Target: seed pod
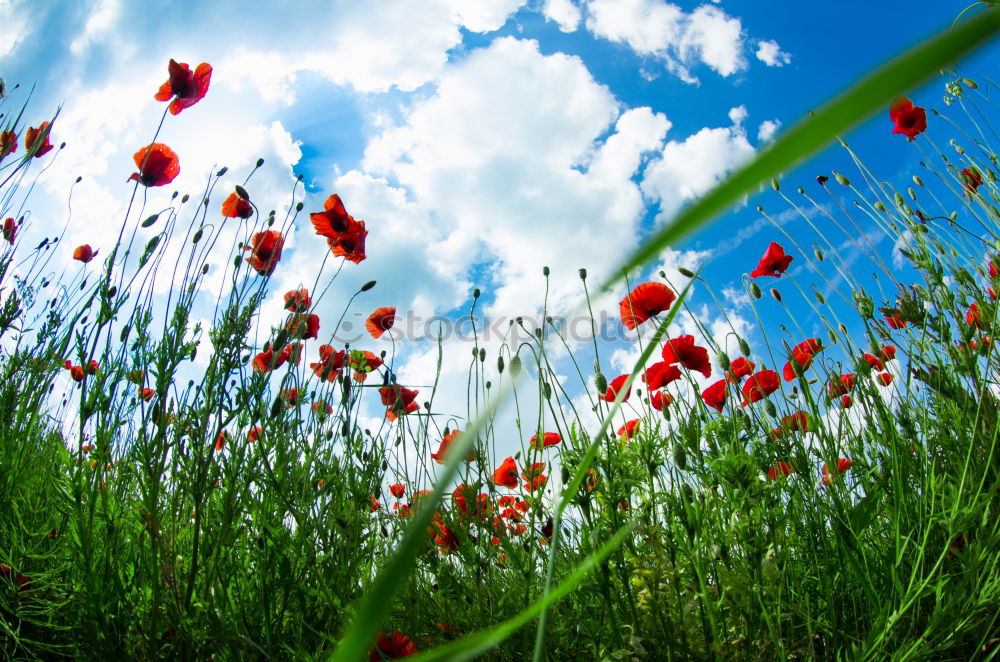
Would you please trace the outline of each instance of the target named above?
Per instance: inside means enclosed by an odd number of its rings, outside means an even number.
[[[377,281],[375,280],[370,280],[363,285],[360,289],[361,292],[365,292],[370,290],[376,285]]]
[[[504,369],[504,360],[502,355],[499,355],[497,361],[497,366],[498,374],[502,374]]]
[[[912,175],[912,179],[917,186],[921,186],[922,187],[924,185],[921,178],[916,175]]]
[[[520,356],[516,355],[511,358],[510,365],[510,373],[513,378],[517,378],[521,371],[521,361]]]
[[[850,186],[850,180],[838,172],[834,171],[834,175],[838,183],[844,186]]]
[[[548,277],[550,274],[550,270],[548,266],[543,266],[543,276]]]
[[[684,267],[679,267],[677,271],[687,278],[692,278],[696,275],[692,271]]]
[[[587,276],[587,270],[584,268],[580,268],[578,273],[581,280],[586,280]]]
[[[770,184],[771,182],[771,186],[774,191],[779,192],[780,190],[780,185],[777,179],[776,178],[772,178]]]
[[[814,254],[817,260],[821,262],[824,261],[825,257],[823,252],[820,248],[816,247],[815,249],[814,247]]]
[[[754,281],[750,281],[749,286],[750,292],[755,299],[761,299],[762,293],[759,287]]]

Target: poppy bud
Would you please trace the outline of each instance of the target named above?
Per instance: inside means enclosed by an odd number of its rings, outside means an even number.
[[[502,374],[504,369],[504,360],[502,355],[499,355],[497,361],[497,369],[499,374]]]
[[[915,184],[922,187],[924,185],[921,178],[917,175],[913,175],[912,178]]]
[[[731,362],[728,356],[724,351],[720,351],[717,357],[717,361],[720,367],[724,371],[728,371],[731,366]]]
[[[548,277],[550,274],[550,270],[548,266],[543,266],[543,276]]]
[[[144,220],[141,224],[141,228],[147,228],[154,224],[158,218],[158,214],[154,214]]]
[[[961,78],[961,83],[970,89],[978,89],[978,84],[974,80],[967,78]]]
[[[774,191],[779,192],[780,190],[780,185],[777,179],[776,178],[772,178],[770,183]]]
[[[602,373],[598,372],[595,376],[595,386],[600,394],[606,393],[608,387],[608,383],[606,377]]]
[[[521,368],[521,360],[517,354],[511,359],[510,366],[510,373],[513,378],[517,378],[519,376]]]
[[[838,183],[844,186],[850,186],[850,182],[848,178],[839,173],[834,170],[834,175]]]
[[[192,242],[193,244],[197,244],[199,242],[203,235],[203,231],[204,230],[200,229],[195,232],[195,233],[192,238]]]
[[[473,291],[473,296],[474,300],[479,298],[481,293],[479,288],[475,288]]]
[[[675,444],[674,449],[674,462],[677,467],[682,470],[686,469],[687,463],[687,454],[685,448],[679,444]]]
[[[561,482],[564,484],[568,483],[571,477],[570,471],[568,467],[563,466],[561,472]]]
[[[762,295],[760,288],[756,284],[756,283],[750,280],[749,286],[750,292],[752,296],[756,299],[760,299]]]
[[[825,303],[825,299],[821,293],[817,291],[813,294],[820,305],[824,305]]]
[[[478,356],[478,352],[477,348],[473,347],[472,349],[471,347],[471,352],[474,359]]]
[[[903,210],[905,214],[909,216],[914,215],[914,211],[908,205],[904,203],[902,206],[902,210]]]
[[[202,272],[203,275],[207,275],[209,269],[209,265],[207,263],[203,265]]]
[[[587,276],[587,270],[584,268],[580,268],[578,273],[581,280],[586,280]]]
[[[480,362],[484,362],[486,353],[485,348],[480,348],[479,353],[479,358]]]
[[[263,158],[258,158],[255,168],[261,168],[265,161]]]
[[[959,146],[956,146],[955,148],[957,153],[961,155],[964,155],[965,151],[963,147]]]
[[[780,292],[775,288],[771,288],[770,292],[774,299],[780,303],[782,300]]]
[[[881,201],[877,201],[874,205],[875,208],[880,211],[885,212],[886,210],[885,206],[884,205]]]
[[[302,208],[303,210],[304,205],[302,202],[298,202],[296,206],[296,212],[301,212]],[[271,214],[272,218],[273,218],[273,213]]]
[[[954,211],[950,213],[948,218],[953,221],[957,219],[957,211]]]
[[[822,262],[825,258],[823,251],[819,248],[818,247],[814,248],[814,254],[818,261]]]
[[[552,390],[550,384],[547,382],[543,382],[543,389],[544,395],[547,400],[551,398]]]
[[[769,400],[765,400],[765,410],[771,417],[775,417],[777,413],[775,405]]]
[[[225,175],[228,171],[228,167],[223,167],[217,171],[216,175],[217,177],[221,177]]]
[[[245,189],[241,185],[236,185],[235,190],[236,194],[241,198],[249,201],[250,199],[249,195]]]
[[[842,334],[847,335],[847,328],[845,324],[841,323],[838,325]]]
[[[746,357],[749,357],[751,353],[750,347],[747,341],[742,338],[738,338],[738,345],[739,343],[741,353]]]
[[[372,280],[367,282],[361,287],[360,291],[363,292],[367,291],[371,289],[376,285],[376,280]]]
[[[693,278],[695,275],[692,271],[688,269],[683,267],[679,267],[677,271],[687,278]]]
[[[488,391],[491,388],[492,384],[492,382],[488,380],[485,382],[485,386]]]
[[[343,423],[341,432],[343,437],[349,436],[350,432],[350,426],[349,422],[345,420]]]

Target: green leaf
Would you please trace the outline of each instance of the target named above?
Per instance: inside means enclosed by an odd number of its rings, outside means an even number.
[[[609,289],[623,274],[652,260],[665,248],[698,229],[734,205],[745,195],[752,193],[758,186],[788,170],[828,144],[834,137],[848,130],[877,111],[886,110],[891,101],[936,73],[943,67],[973,50],[1000,30],[1000,9],[988,9],[969,20],[913,47],[856,83],[810,116],[793,126],[748,164],[730,175],[725,181],[697,201],[646,240],[613,274],[601,289]]]

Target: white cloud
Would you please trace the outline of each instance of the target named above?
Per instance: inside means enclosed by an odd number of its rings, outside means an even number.
[[[27,37],[30,36],[30,26],[29,22],[30,10],[26,1],[21,3],[6,1],[0,3],[0,25],[4,26],[5,39],[0,40],[0,58],[4,58],[14,52],[15,48]]]
[[[75,55],[80,55],[91,42],[100,40],[109,34],[111,28],[119,17],[120,11],[120,0],[100,0],[97,4],[95,10],[88,19],[81,34],[70,44],[70,51]]]
[[[581,20],[581,12],[579,7],[574,4],[572,0],[545,0],[542,11],[547,20],[555,21],[562,32],[574,32],[578,27]]]
[[[771,140],[781,126],[781,122],[776,119],[774,120],[765,120],[761,122],[758,128],[757,137],[758,141],[763,142],[767,142]]]
[[[763,62],[770,67],[779,67],[791,62],[791,55],[780,50],[778,43],[772,40],[758,42],[758,49],[755,54],[758,60]]]
[[[659,0],[591,0],[587,6],[588,14],[585,26],[596,36],[627,44],[640,55],[654,56],[662,60],[668,70],[687,82],[697,82],[697,78],[689,71],[697,63],[705,64],[723,76],[730,76],[748,67],[744,53],[744,38],[741,21],[710,5],[702,5],[687,15],[678,6]]]

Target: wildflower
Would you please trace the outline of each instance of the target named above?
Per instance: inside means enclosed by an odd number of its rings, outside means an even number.
[[[299,313],[303,313],[307,311],[311,305],[308,289],[303,288],[296,290],[292,290],[284,294],[284,308],[292,312]]]
[[[270,276],[280,258],[283,245],[283,236],[276,231],[266,230],[261,232],[254,234],[250,245],[244,246],[244,250],[251,250],[251,256],[245,259],[259,275]]]
[[[158,101],[172,101],[168,108],[171,115],[176,115],[205,97],[209,86],[213,67],[206,63],[200,63],[192,73],[187,63],[178,63],[172,59],[168,63],[169,80],[163,83],[153,98]]]
[[[458,550],[460,543],[457,537],[451,529],[446,525],[438,514],[435,514],[434,525],[437,529],[437,534],[434,539],[442,554],[446,554],[450,552],[454,552]]]
[[[853,403],[853,399],[849,395],[845,395],[841,397],[841,404],[842,408],[846,409],[851,407]]]
[[[843,374],[838,377],[832,378],[828,385],[828,397],[832,399],[846,394],[853,390],[856,380],[856,375],[852,373],[850,374]]]
[[[2,230],[3,238],[9,242],[7,243],[13,244],[17,230],[17,226],[13,218],[8,217],[4,221]]]
[[[623,323],[630,330],[635,328],[652,317],[670,308],[676,297],[673,291],[664,284],[655,282],[647,282],[637,286],[620,303],[620,316]]]
[[[84,368],[86,373],[89,375],[95,375],[99,368],[98,362],[94,360],[90,360],[86,367]]]
[[[248,431],[247,438],[248,443],[255,443],[262,437],[263,431],[260,426],[255,426]]]
[[[373,493],[370,497],[370,512],[377,512],[380,508],[380,503],[376,499]]]
[[[980,329],[984,327],[983,315],[979,308],[977,303],[973,302],[966,313],[966,321],[969,326],[974,326]]]
[[[792,350],[793,353],[807,353],[813,355],[824,349],[822,342],[819,338],[809,338],[793,347]]]
[[[390,421],[395,420],[398,415],[402,414],[411,413],[417,410],[418,406],[414,401],[419,391],[414,389],[409,389],[396,384],[388,386],[383,386],[378,389],[381,397],[382,404],[388,408],[387,417]]]
[[[896,351],[896,347],[891,345],[886,345],[881,349],[880,354],[883,361],[889,361],[895,359]]]
[[[728,394],[726,378],[713,383],[702,392],[701,396],[706,405],[715,409],[719,412],[722,411]]]
[[[657,391],[650,394],[650,402],[653,408],[658,411],[662,411],[663,408],[669,406],[674,402],[674,398],[671,394],[661,391]]]
[[[751,403],[758,401],[778,390],[780,382],[777,372],[770,370],[764,370],[756,373],[749,378],[744,384],[742,390],[744,397],[743,407]]]
[[[48,121],[44,121],[36,128],[30,126],[25,133],[25,150],[30,154],[34,148],[33,158],[39,158],[46,154],[53,149],[53,145],[50,144],[49,139],[51,130]]]
[[[8,155],[14,152],[17,147],[17,134],[12,130],[0,131],[0,162]]]
[[[75,248],[73,254],[73,259],[84,263],[88,263],[98,254],[91,247],[89,244],[84,244]]]
[[[972,194],[977,193],[979,187],[983,184],[982,173],[976,168],[965,168],[960,172],[961,178],[967,193]]]
[[[299,404],[299,395],[300,397],[299,389],[295,388],[288,389],[282,389],[280,392],[280,398],[285,402],[287,407],[290,408]]]
[[[258,353],[254,358],[252,362],[253,371],[263,374],[268,373],[272,368],[276,369],[280,366],[282,362],[276,361],[273,350],[269,349],[265,352]]]
[[[380,338],[386,330],[391,329],[395,321],[396,307],[380,307],[371,313],[367,319],[365,324],[367,330],[372,337],[376,339]]]
[[[546,466],[544,462],[538,462],[525,467],[521,475],[525,482],[524,487],[526,490],[533,491],[545,485],[547,479],[546,475],[542,473]]]
[[[405,517],[411,515],[412,513],[410,506],[407,504],[400,504],[398,503],[393,506],[394,513],[396,511],[399,517]]]
[[[896,312],[896,313],[885,314],[885,320],[890,327],[894,329],[901,329],[908,325],[908,321],[904,319],[900,313]]]
[[[624,440],[631,440],[635,435],[636,431],[640,424],[640,419],[633,419],[628,421],[621,427],[617,431],[618,436]]]
[[[609,402],[614,402],[619,392],[623,386],[629,375],[625,374],[626,375],[621,375],[612,380],[604,394],[599,394],[598,398]],[[629,388],[621,399],[623,402],[627,400],[632,390]]]
[[[739,384],[742,379],[751,375],[756,367],[755,363],[746,359],[745,357],[739,357],[732,361],[728,372],[726,372],[726,380],[731,383],[735,384]]]
[[[224,218],[238,218],[245,219],[250,218],[253,214],[253,207],[249,200],[245,199],[236,192],[232,192],[222,203],[221,212]]]
[[[771,242],[764,255],[759,262],[757,268],[752,271],[750,275],[753,279],[761,276],[769,276],[780,278],[783,272],[788,268],[793,257],[785,254],[783,248],[775,242]]]
[[[324,203],[324,212],[310,213],[310,219],[317,234],[325,237],[334,256],[342,257],[357,264],[366,259],[365,250],[365,239],[367,232],[363,221],[357,221],[347,213],[339,195],[333,193]]]
[[[877,357],[868,353],[862,354],[862,359],[874,370],[880,371],[884,371],[885,369],[883,362]]]
[[[432,459],[439,464],[445,464],[445,457],[450,446],[458,437],[462,431],[455,429],[444,436],[437,451],[431,454]],[[470,451],[468,458],[469,463],[475,461],[475,455],[473,451]]]
[[[494,485],[507,487],[512,489],[518,487],[518,473],[516,464],[512,456],[508,456],[494,472],[491,477],[491,481]]]
[[[880,384],[884,386],[888,386],[892,382],[894,377],[891,373],[883,372],[877,376],[877,380]]]
[[[532,436],[528,443],[530,447],[535,450],[541,450],[544,448],[557,445],[561,443],[562,439],[558,433],[550,432],[545,432],[540,443],[538,443],[537,434]]]
[[[919,134],[926,130],[926,113],[924,108],[916,106],[906,97],[898,97],[891,103],[889,111],[889,120],[895,123],[893,134],[904,134],[910,142]]]
[[[155,143],[140,149],[134,154],[133,159],[140,172],[133,172],[127,181],[137,181],[144,186],[149,187],[166,185],[173,181],[180,172],[178,157],[167,145],[160,143]]]
[[[646,384],[649,391],[654,391],[663,387],[681,378],[682,374],[679,368],[675,365],[662,361],[653,364],[642,374],[642,379]]]
[[[288,344],[279,352],[277,357],[278,365],[282,365],[286,362],[289,362],[295,365],[299,365],[303,343],[297,342]]]
[[[304,340],[317,338],[320,325],[319,315],[313,314],[295,314],[291,316],[286,324],[286,330],[291,338]]]
[[[694,336],[688,335],[682,335],[668,341],[662,351],[663,360],[669,364],[680,363],[689,370],[701,372],[707,379],[711,374],[711,368],[707,348],[696,346]]]
[[[596,487],[599,481],[598,473],[592,468],[588,470],[586,476],[583,482],[583,486],[586,488],[588,492],[592,492]]]
[[[770,480],[775,480],[778,478],[789,475],[795,472],[794,468],[789,464],[785,462],[778,462],[776,466],[770,468],[768,472],[768,476]]]
[[[82,381],[86,375],[82,366],[73,366],[69,367],[71,378],[78,383]]]
[[[400,499],[404,496],[405,490],[405,485],[400,483],[390,485],[389,491],[395,498]]]
[[[347,363],[354,371],[354,377],[355,381],[362,382],[366,379],[368,374],[382,366],[382,358],[369,351],[352,350],[347,358]]]
[[[311,410],[317,417],[322,419],[333,413],[333,408],[326,400],[319,400],[311,403]]]
[[[333,382],[340,375],[340,369],[344,366],[345,350],[334,351],[334,347],[324,344],[319,347],[320,361],[317,363],[310,363],[310,367],[321,381]],[[383,404],[385,404],[385,398],[383,395]]]
[[[215,444],[215,452],[221,452],[223,448],[225,443],[228,439],[229,435],[225,430],[220,430],[216,439]]]
[[[827,485],[832,485],[830,476],[846,472],[852,468],[852,460],[847,458],[839,458],[838,460],[836,469],[830,470],[825,463],[822,465],[821,472],[823,476],[823,483]]]
[[[783,369],[783,376],[786,381],[793,381],[796,377],[795,364],[803,371],[809,368],[814,357],[812,353],[799,351],[793,352],[792,359],[786,363]]]
[[[155,389],[149,388],[142,388],[139,393],[140,397],[143,401],[148,402],[154,397],[156,393]]]

